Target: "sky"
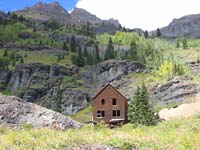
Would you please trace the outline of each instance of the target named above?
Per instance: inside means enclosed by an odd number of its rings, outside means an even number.
[[[74,7],[83,8],[102,19],[107,19],[111,18],[118,19],[121,24],[126,27],[131,28],[141,28],[149,31],[166,26],[175,18],[179,18],[185,15],[194,14],[200,13],[200,0],[57,0],[60,4],[64,6],[70,12]],[[31,6],[35,4],[39,0],[0,0],[0,9],[6,11],[11,10],[11,11],[24,8],[26,6]],[[40,0],[40,1],[48,3],[55,1],[56,0]]]

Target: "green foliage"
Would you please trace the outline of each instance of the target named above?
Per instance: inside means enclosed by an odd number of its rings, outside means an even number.
[[[183,49],[188,49],[188,47],[187,40],[185,36],[184,37],[183,35],[182,40]]]
[[[66,42],[63,42],[63,48],[64,50],[69,51],[69,48]]]
[[[9,56],[8,55],[7,49],[6,48],[3,55],[5,57]]]
[[[5,40],[6,41],[14,41],[18,40],[20,31],[21,31],[26,27],[21,23],[13,23],[15,24],[1,25],[0,26],[0,35],[1,39]]]
[[[55,95],[54,99],[54,103],[52,109],[58,112],[61,112],[61,108],[62,110],[61,106],[62,94],[60,87],[58,86],[56,95]]]
[[[137,46],[136,41],[132,41],[134,42],[131,42],[130,49],[128,54],[128,58],[131,60],[136,61],[138,60],[138,50]]]
[[[2,94],[8,96],[12,96],[13,94],[11,93],[13,92],[8,89],[4,89],[6,90],[1,91]]]
[[[62,84],[62,88],[72,88],[76,87],[76,80],[73,78],[75,77],[67,76],[63,79],[61,86]]]
[[[158,38],[162,36],[160,35],[162,35],[160,30],[159,27],[156,31],[156,35]]]
[[[84,67],[85,63],[84,57],[83,56],[81,46],[80,48],[79,46],[78,51],[77,64],[75,65],[82,67]]]
[[[138,87],[134,95],[130,105],[129,104],[128,113],[128,120],[132,123],[137,126],[138,125],[142,124],[143,125],[155,125],[157,121],[157,119],[151,107],[150,108],[149,99],[149,94],[144,84],[140,87]]]
[[[3,150],[4,149],[24,150],[29,149],[72,149],[72,147],[76,149],[84,148],[83,146],[91,145],[95,147],[97,145],[110,145],[118,147],[120,149],[125,148],[129,148],[132,144],[132,148],[137,149],[151,149],[155,150],[170,149],[199,149],[200,145],[199,140],[200,132],[200,128],[199,124],[200,118],[199,116],[194,116],[196,117],[177,120],[167,121],[159,123],[156,127],[146,126],[140,126],[136,128],[129,124],[127,124],[121,128],[116,128],[111,130],[107,128],[101,128],[97,130],[91,125],[86,125],[80,129],[70,129],[64,132],[45,128],[39,129],[18,130],[7,128],[3,126],[0,126],[0,144]]]
[[[72,35],[70,42],[70,48],[72,52],[76,52],[77,44],[76,45],[76,40],[74,35]]]
[[[167,79],[167,80],[175,76],[186,75],[190,74],[189,73],[189,70],[187,66],[183,66],[182,64],[175,60],[175,59],[171,53],[170,56],[170,57],[161,64],[158,70],[154,71],[154,73],[153,73],[155,78],[163,80],[161,79]]]
[[[29,130],[33,129],[33,125],[29,123],[25,123],[21,125],[21,128],[25,130]]]
[[[176,40],[176,48],[180,48],[180,41],[178,37]]]
[[[149,37],[147,29],[146,31],[145,29],[144,36],[147,40]]]
[[[8,57],[1,57],[0,55],[0,68],[4,69],[8,69],[8,67],[10,63],[10,61]]]
[[[109,40],[109,43],[106,50],[104,60],[114,59],[115,57],[115,53],[113,44],[112,39],[111,37]]]

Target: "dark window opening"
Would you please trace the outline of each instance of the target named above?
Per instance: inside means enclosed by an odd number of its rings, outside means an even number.
[[[101,99],[101,105],[105,105],[105,99]]]
[[[112,101],[112,105],[117,105],[117,101],[116,98],[113,98]]]
[[[114,110],[113,109],[112,114],[113,117],[120,116],[120,110]]]
[[[97,111],[97,118],[100,118],[105,117],[105,111]]]

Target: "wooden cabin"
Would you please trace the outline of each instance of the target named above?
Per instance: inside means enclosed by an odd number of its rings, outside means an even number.
[[[100,90],[93,99],[93,122],[96,123],[102,121],[110,125],[113,124],[113,125],[120,124],[124,124],[127,120],[128,101],[127,100],[121,93],[110,84],[108,84]]]

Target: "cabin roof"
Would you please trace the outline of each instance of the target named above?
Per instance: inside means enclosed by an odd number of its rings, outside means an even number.
[[[99,96],[108,86],[109,86],[116,91],[119,95],[123,97],[126,101],[127,103],[127,100],[125,96],[124,96],[115,88],[109,83],[103,87],[93,98],[94,101],[98,95]]]

